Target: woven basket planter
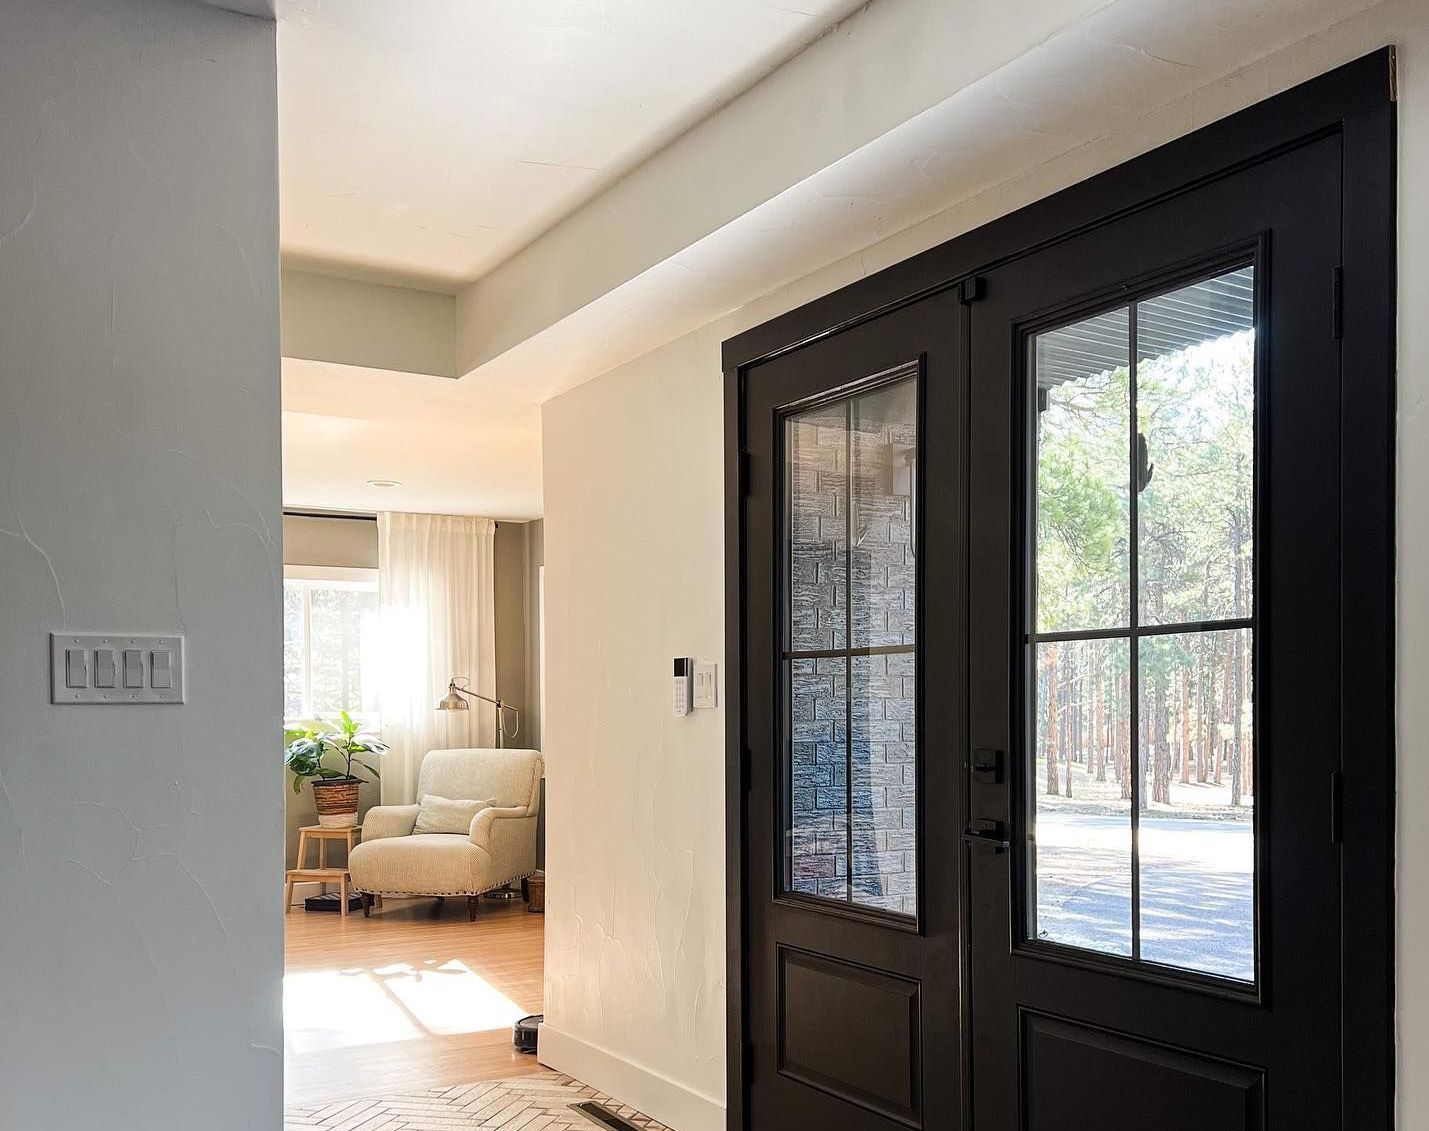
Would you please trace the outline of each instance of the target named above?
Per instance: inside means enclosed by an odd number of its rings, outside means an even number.
[[[356,826],[358,821],[360,778],[346,778],[314,781],[312,786],[319,825],[331,828],[346,828]]]

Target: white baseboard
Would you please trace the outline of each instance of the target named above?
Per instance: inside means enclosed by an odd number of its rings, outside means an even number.
[[[591,1043],[543,1024],[538,1037],[538,1060],[543,1064],[587,1084],[677,1131],[726,1131],[726,1108],[718,1100],[688,1088],[646,1067],[633,1063]]]

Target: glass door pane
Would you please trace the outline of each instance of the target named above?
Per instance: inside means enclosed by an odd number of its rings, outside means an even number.
[[[1254,669],[1255,391],[1254,267],[1247,264],[1030,337],[1030,570],[1027,646],[1028,938],[1251,983],[1256,978],[1254,714],[1250,680]]]
[[[862,390],[786,416],[784,423],[784,462],[787,614],[784,663],[787,676],[787,764],[783,885],[786,893],[912,918],[917,912],[916,648],[917,381],[915,365],[873,378]]]

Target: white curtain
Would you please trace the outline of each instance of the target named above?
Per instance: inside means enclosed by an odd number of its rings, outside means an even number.
[[[475,517],[383,512],[379,514],[379,594],[381,655],[378,693],[383,737],[391,746],[383,760],[381,797],[384,804],[408,804],[415,801],[417,774],[423,755],[430,749],[495,746],[494,706],[477,701],[465,712],[438,712],[435,707],[453,676],[467,677],[474,692],[495,696],[495,655],[493,563],[494,521]]]

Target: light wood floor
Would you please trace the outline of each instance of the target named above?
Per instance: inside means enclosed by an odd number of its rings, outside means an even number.
[[[505,904],[483,900],[477,922],[468,923],[465,900],[390,900],[370,918],[293,910],[286,918],[285,1035],[286,1104],[294,1106],[526,1075],[543,1071],[533,1055],[516,1053],[511,1046],[511,1025],[516,1017],[542,1012],[543,916],[528,913],[522,901]]]

